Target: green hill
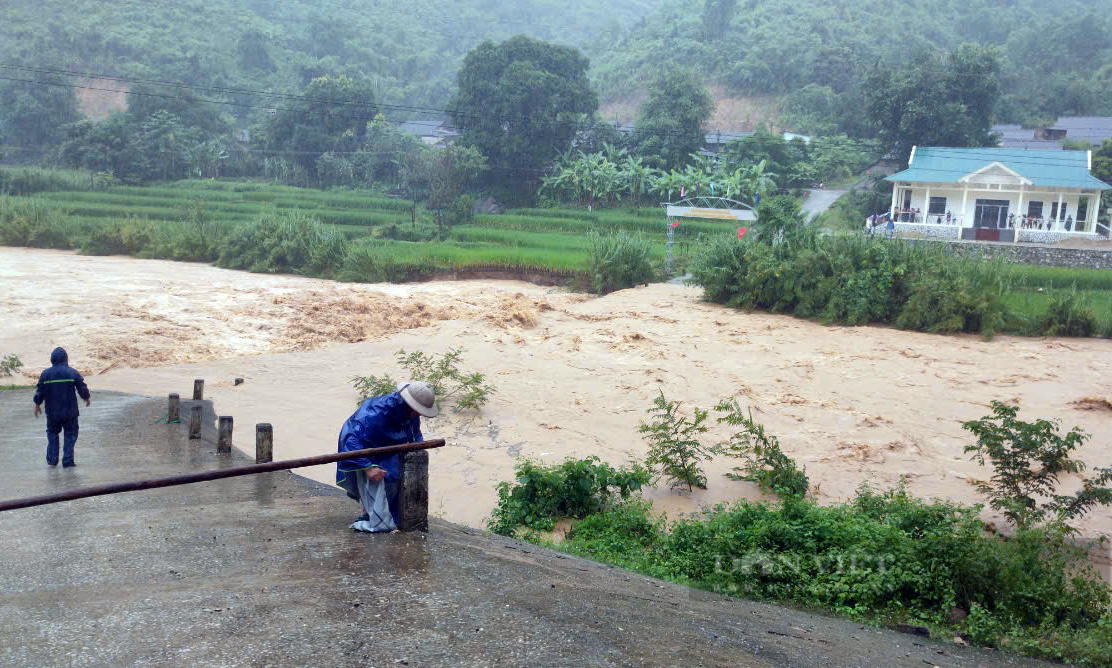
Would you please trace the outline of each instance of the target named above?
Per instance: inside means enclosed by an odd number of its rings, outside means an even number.
[[[684,0],[670,0],[605,51],[593,56],[594,75],[603,101],[634,94],[651,71],[670,60],[699,71],[709,83],[724,87],[726,97],[781,96],[784,112],[811,123],[852,113],[855,90],[872,64],[916,60],[924,53],[940,54],[965,42],[999,46],[1004,58],[1004,93],[998,112],[999,120],[1020,122],[1066,115],[1112,114],[1112,27],[1106,2],[1087,0],[907,0],[711,0],[697,3]]]
[[[451,95],[462,56],[484,39],[502,40],[517,34],[584,48],[603,43],[658,7],[664,0],[535,0],[507,3],[496,0],[458,0],[446,3],[418,0],[402,3],[379,0],[215,0],[202,2],[198,0],[18,0],[6,4],[0,24],[0,64],[33,64],[46,67],[253,90],[299,90],[320,72],[342,70],[365,75],[376,84],[376,99],[395,104],[443,108]],[[26,74],[0,69],[0,77],[30,78]]]

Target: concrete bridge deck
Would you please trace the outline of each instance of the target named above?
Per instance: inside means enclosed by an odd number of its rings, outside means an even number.
[[[358,535],[346,529],[359,508],[333,489],[285,472],[94,498],[0,514],[0,664],[7,666],[721,666],[764,667],[873,666],[881,668],[1044,666],[1048,664],[945,644],[780,607],[737,600],[674,585],[436,520],[427,534]],[[45,420],[31,417],[30,391],[0,391],[0,486],[6,499],[107,482],[149,478],[246,463],[244,454],[217,455],[212,407],[206,404],[205,439],[189,442],[185,425],[156,424],[165,413],[165,400],[94,391],[92,408],[83,409],[76,470],[49,469],[45,463]],[[331,450],[332,434],[322,436],[322,452]],[[435,452],[429,474],[436,475]]]

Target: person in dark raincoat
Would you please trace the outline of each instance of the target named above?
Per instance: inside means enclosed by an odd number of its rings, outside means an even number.
[[[355,413],[343,423],[338,442],[338,453],[423,441],[420,425],[420,417],[435,417],[438,413],[433,390],[426,382],[400,383],[397,392],[369,399],[363,402]],[[398,500],[401,477],[401,458],[399,454],[345,459],[337,463],[336,484],[345,490],[350,498],[360,501],[366,511],[350,528],[358,531],[373,532],[391,531],[398,527]]]
[[[78,436],[78,420],[79,412],[77,400],[78,394],[85,402],[86,406],[90,405],[90,392],[80,373],[68,366],[68,356],[64,348],[58,347],[51,354],[51,367],[46,369],[41,373],[33,400],[35,405],[34,414],[37,418],[41,413],[44,402],[47,421],[47,448],[46,457],[48,465],[54,466],[58,465],[59,445],[59,433],[64,431],[64,440],[62,456],[63,468],[75,467],[75,446]]]

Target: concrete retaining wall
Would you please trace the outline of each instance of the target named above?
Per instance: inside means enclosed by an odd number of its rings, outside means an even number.
[[[964,243],[960,242],[944,242],[954,254],[977,254],[986,258],[1002,257],[1007,262],[1038,265],[1112,270],[1112,252],[1103,250],[1091,249],[1060,248],[1006,244]]]
[[[1101,240],[1106,238],[1094,233],[1085,233],[1061,231],[1030,229],[1021,229],[1017,231],[1020,242],[1043,243],[1055,243],[1067,239]]]

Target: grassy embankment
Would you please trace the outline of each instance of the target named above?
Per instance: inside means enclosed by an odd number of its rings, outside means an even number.
[[[231,233],[268,220],[274,223],[286,218],[320,223],[317,230],[308,237],[341,234],[356,258],[345,267],[322,268],[319,274],[354,280],[412,280],[442,271],[493,270],[552,274],[571,278],[584,275],[589,265],[590,245],[588,234],[592,229],[640,232],[650,241],[653,263],[662,265],[665,252],[665,217],[659,208],[598,212],[567,209],[522,209],[495,216],[479,215],[469,224],[455,226],[446,238],[435,240],[431,215],[419,207],[416,226],[411,223],[411,203],[367,191],[326,192],[261,183],[194,181],[147,187],[116,186],[97,190],[72,188],[93,183],[76,173],[49,174],[38,179],[24,178],[13,191],[25,194],[5,200],[8,224],[0,233],[3,244],[76,249],[95,254],[126,254],[184,260],[214,261],[225,266],[238,266],[229,258],[220,258],[220,247]],[[677,229],[675,255],[681,268],[699,235],[722,231],[723,225],[711,222],[691,222]],[[243,267],[258,271],[302,270],[299,266],[262,260]],[[388,266],[388,270],[360,276],[360,268]],[[37,221],[33,224],[11,225],[17,217]]]

